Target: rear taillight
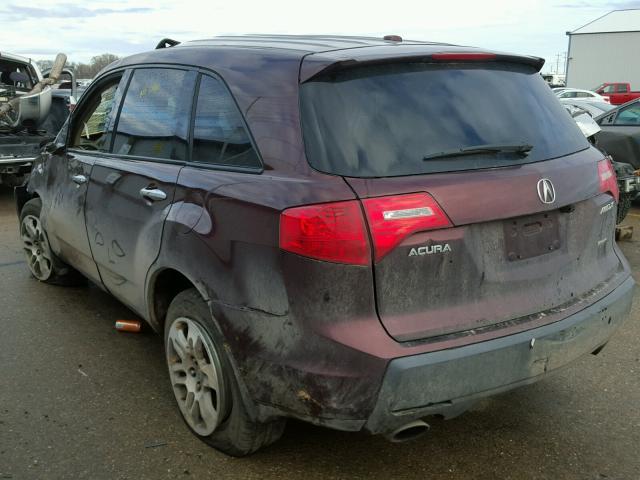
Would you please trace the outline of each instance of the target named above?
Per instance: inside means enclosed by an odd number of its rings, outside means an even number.
[[[362,265],[368,265],[371,261],[371,255],[364,220],[359,201],[347,201],[290,208],[282,212],[280,218],[280,236],[279,243],[281,249],[304,256],[326,261],[349,264]]]
[[[452,226],[451,222],[435,200],[429,195],[425,193],[412,194],[364,199],[363,202],[375,250],[375,261],[378,262],[405,238],[415,232],[443,228]]]
[[[609,157],[608,157],[598,162],[598,170],[600,193],[610,193],[617,202],[619,198],[619,191],[616,174],[611,161]]]

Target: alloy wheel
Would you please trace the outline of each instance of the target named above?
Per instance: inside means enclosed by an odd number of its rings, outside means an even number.
[[[45,281],[49,279],[52,273],[53,266],[52,255],[48,240],[40,222],[39,218],[32,215],[26,215],[21,222],[20,232],[24,250],[28,265],[32,273],[38,280]]]
[[[196,322],[188,318],[180,317],[172,322],[167,338],[166,353],[171,383],[177,401],[182,414],[189,425],[198,435],[205,436],[211,435],[222,421],[225,404],[225,389],[220,360],[209,334]]]

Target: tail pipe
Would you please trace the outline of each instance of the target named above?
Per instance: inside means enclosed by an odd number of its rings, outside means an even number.
[[[421,420],[415,420],[400,427],[390,433],[386,434],[385,436],[390,442],[398,443],[413,440],[423,435],[429,431],[430,427],[427,423]]]

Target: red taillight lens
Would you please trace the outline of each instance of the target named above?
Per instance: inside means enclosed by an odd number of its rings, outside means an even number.
[[[280,218],[280,248],[297,254],[321,260],[340,263],[360,265],[369,265],[371,256],[366,231],[359,201],[347,201],[291,208],[282,212]]]
[[[451,52],[447,53],[435,53],[431,55],[432,60],[445,61],[477,61],[492,60],[496,59],[496,55],[491,53],[477,52]]]
[[[609,158],[606,158],[598,162],[598,171],[600,188],[600,192],[605,193],[610,193],[617,202],[619,198],[619,191],[616,174],[612,164]]]
[[[363,202],[374,245],[375,255],[375,262],[379,261],[406,237],[414,232],[443,228],[452,226],[451,222],[435,200],[429,195],[425,193],[412,194],[364,199]]]

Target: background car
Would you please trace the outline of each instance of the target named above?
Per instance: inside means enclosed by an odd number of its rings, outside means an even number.
[[[640,168],[640,99],[636,99],[599,116],[595,118],[602,130],[598,136],[598,141],[600,146],[613,156],[615,160],[631,164],[636,170]]]
[[[0,183],[9,186],[22,185],[26,180],[33,161],[40,150],[40,145],[49,142],[53,139],[68,116],[71,104],[69,95],[61,95],[56,92],[65,92],[51,87],[63,73],[66,55],[59,54],[54,63],[53,78],[43,74],[31,59],[2,52],[0,56]]]
[[[560,91],[554,94],[560,99],[589,100],[595,100],[599,102],[606,103],[610,103],[608,98],[602,96],[594,92],[587,90],[570,88]]]
[[[571,105],[575,107],[579,108],[587,112],[594,118],[600,116],[616,107],[608,103],[596,101],[589,100],[571,99],[560,99],[561,103],[564,105]]]
[[[624,104],[635,99],[640,98],[640,91],[633,91],[629,82],[616,82],[614,83],[604,83],[593,89],[593,91],[608,98],[613,105],[619,105]]]
[[[635,174],[633,166],[622,161],[617,161],[608,153],[604,147],[608,141],[599,142],[599,135],[602,129],[594,119],[592,114],[585,108],[585,102],[562,102],[568,112],[572,117],[589,142],[601,150],[604,154],[609,156],[614,168],[620,194],[617,209],[617,214],[616,223],[619,224],[624,220],[630,209],[632,201],[637,197],[640,190],[640,177]]]
[[[635,99],[595,118],[602,130],[597,135],[597,146],[612,156],[619,181],[624,182],[619,187],[621,193],[619,207],[619,211],[630,208],[631,202],[638,199],[636,191],[640,166],[640,99]]]

